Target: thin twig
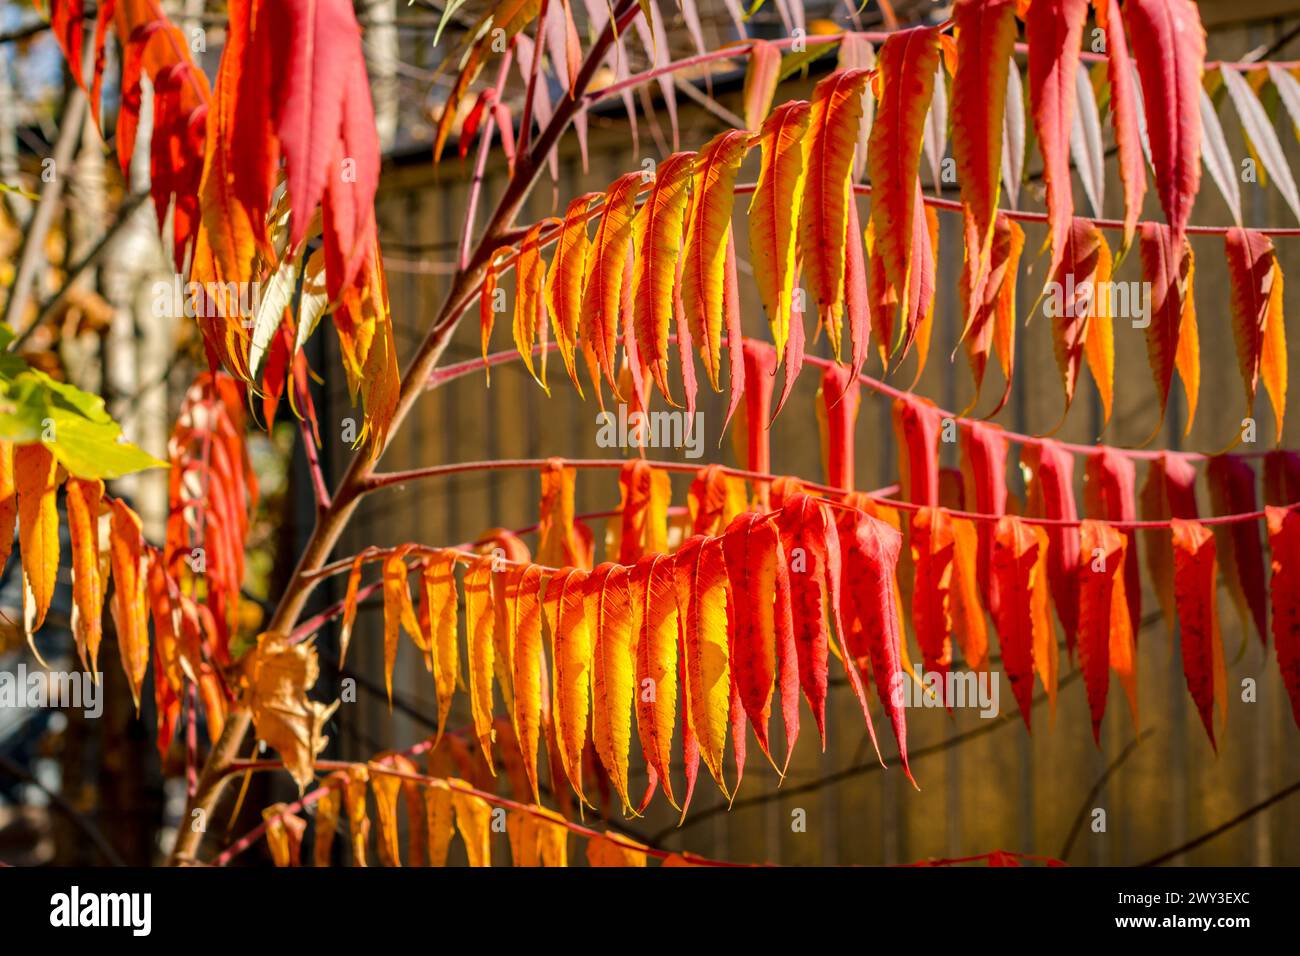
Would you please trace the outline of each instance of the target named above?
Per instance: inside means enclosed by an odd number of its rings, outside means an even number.
[[[38,778],[16,762],[4,755],[0,755],[0,769],[14,777],[42,791],[53,805],[63,813],[92,843],[110,865],[117,867],[126,866],[125,862],[99,829],[60,794],[47,788]]]
[[[1111,777],[1119,768],[1136,750],[1141,743],[1154,734],[1154,728],[1148,728],[1127,744],[1121,752],[1105,769],[1083,800],[1059,855],[1061,861],[1067,860],[1074,843],[1082,829],[1089,810]]]
[[[1295,793],[1300,792],[1300,781],[1296,781],[1265,799],[1253,805],[1219,826],[1177,847],[1138,865],[1142,867],[1152,867],[1164,864],[1212,840]]]
[[[0,321],[14,329],[28,306],[39,267],[43,260],[47,235],[55,220],[65,181],[69,174],[75,152],[80,140],[88,103],[87,98],[75,82],[70,88],[61,117],[59,131],[51,157],[54,174],[43,183],[38,203],[24,231],[23,242],[13,281]]]
[[[127,197],[118,210],[117,217],[89,251],[69,270],[62,286],[53,296],[40,306],[35,319],[10,342],[9,351],[18,351],[36,330],[55,312],[85,273],[99,261],[122,230],[130,224],[135,212],[150,195],[149,190],[142,190]]]
[[[846,780],[884,770],[879,762],[868,762],[861,765],[842,769],[803,784],[788,786],[749,798],[737,799],[730,804],[723,802],[687,817],[678,824],[665,828],[652,836],[651,843],[660,843],[671,835],[719,815],[743,808],[758,806],[788,797],[812,793]],[[909,763],[947,750],[988,734],[1000,728],[1019,721],[1019,714],[1008,712],[987,721],[984,725],[933,745],[909,752]],[[1057,689],[1067,686],[1079,677],[1081,672],[1077,670],[1060,679]],[[1034,696],[1033,705],[1047,701],[1046,692]]]

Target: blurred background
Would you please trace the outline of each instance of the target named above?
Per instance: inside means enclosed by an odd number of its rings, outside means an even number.
[[[1012,850],[1089,866],[1149,862],[1210,834],[1170,864],[1300,865],[1300,740],[1272,653],[1243,629],[1225,593],[1219,603],[1230,680],[1228,729],[1215,755],[1186,692],[1176,635],[1167,631],[1143,569],[1145,624],[1139,636],[1140,731],[1113,689],[1099,749],[1092,742],[1082,681],[1065,660],[1055,725],[1039,702],[1031,738],[1002,683],[1002,715],[984,720],[973,710],[911,709],[907,717],[915,792],[882,737],[888,771],[877,764],[848,685],[834,679],[823,754],[808,719],[783,786],[752,743],[744,783],[731,808],[704,775],[683,824],[660,796],[640,819],[621,819],[615,798],[605,806],[610,825],[654,846],[743,862],[794,864],[894,864]],[[147,162],[124,184],[110,150],[88,118],[67,134],[70,83],[42,15],[27,4],[7,2],[0,9],[0,180],[39,192],[41,161],[63,146],[75,160],[33,299],[40,304],[60,288],[74,263],[107,237],[112,245],[24,353],[51,371],[105,395],[131,440],[160,456],[183,392],[205,362],[193,322],[152,313],[149,289],[175,274],[148,206],[131,210],[129,198],[147,182]],[[86,721],[78,711],[0,711],[0,861],[15,863],[155,863],[171,844],[187,787],[181,744],[161,758],[154,746],[150,693],[137,720],[120,670],[108,664],[103,718]],[[450,80],[438,63],[484,6],[472,0],[450,14],[447,35],[434,47],[442,3],[358,2],[385,161],[377,207],[399,356],[410,355],[443,300],[464,222],[471,168],[451,143],[440,167],[431,165],[431,135]],[[516,362],[451,380],[422,401],[383,459],[384,470],[496,458],[600,457],[596,403],[578,397],[554,361],[548,398]],[[585,158],[571,132],[535,188],[522,218],[527,223],[562,211],[568,200],[680,148],[693,148],[741,120],[744,56],[589,110]],[[319,636],[323,675],[313,696],[332,701],[347,677],[357,693],[333,715],[325,757],[362,760],[427,737],[436,713],[433,682],[409,643],[399,652],[391,711],[384,692],[381,612],[377,598],[363,606],[344,671],[332,627]],[[373,545],[469,543],[491,527],[524,528],[537,522],[539,482],[535,471],[451,475],[367,497],[336,557]],[[249,439],[265,493],[254,519],[244,613],[250,634],[283,585],[315,516],[298,430],[286,409],[272,428]],[[1215,451],[1232,441],[1242,416],[1220,238],[1193,238],[1202,363],[1201,404],[1190,433],[1179,385],[1153,447]],[[1061,418],[1062,400],[1047,320],[1023,323],[1043,282],[1045,229],[1029,223],[1019,288],[1016,373],[1009,404],[995,420],[1021,433],[1048,432]],[[1087,375],[1058,437],[1079,443],[1140,444],[1160,417],[1141,331],[1116,322],[1115,410],[1103,433],[1101,405]],[[960,218],[942,210],[934,343],[915,391],[947,409],[964,409],[974,398],[970,372],[956,346],[962,319],[956,288],[962,257]],[[1200,3],[1211,59],[1300,59],[1300,5],[1262,0]],[[768,3],[745,24],[749,37],[882,29],[948,18],[948,4],[811,2]],[[322,330],[309,343],[326,474],[337,478],[351,455],[343,426],[354,416],[331,333]],[[809,368],[771,431],[773,471],[822,481],[824,472],[814,412],[818,370]],[[859,488],[891,486],[899,475],[889,399],[863,390],[856,434]],[[260,821],[259,807],[297,795],[287,776],[257,775],[237,812],[228,794],[208,847],[225,845]],[[211,77],[221,53],[225,12],[217,0],[162,4],[203,47],[195,57]],[[0,217],[0,297],[11,283],[34,203],[20,192],[5,192]],[[0,595],[5,619],[0,670],[33,663],[21,635],[16,562],[11,562]],[[1247,226],[1295,226],[1296,217],[1275,187],[1242,185],[1242,212]],[[168,506],[165,475],[148,473],[119,484],[158,538]],[[722,431],[726,398],[701,390],[705,462],[742,465]],[[615,472],[578,473],[577,512],[605,512],[619,504]],[[708,48],[739,38],[727,3],[698,0],[699,33]],[[946,105],[938,106],[921,178],[927,194],[957,198],[956,185],[931,177],[929,160],[946,155]],[[782,83],[776,101],[806,96],[838,60],[833,46]],[[668,58],[688,57],[697,47],[673,0],[660,0]],[[768,336],[742,241],[739,250],[744,332]],[[1012,205],[1041,210],[1040,160],[1031,140]],[[1293,123],[1268,84],[1259,91],[1294,170],[1299,165]],[[1236,162],[1253,155],[1222,88],[1211,91]],[[1192,220],[1199,224],[1230,224],[1229,208],[1206,176]],[[444,365],[479,355],[479,326],[472,316],[457,332]],[[605,70],[601,84],[648,67],[651,53],[628,37],[625,62]],[[75,660],[70,637],[47,627],[42,646],[53,666]],[[1100,203],[1105,217],[1122,216],[1122,193],[1111,162]],[[506,161],[497,149],[488,163],[487,209],[506,181]],[[308,614],[341,600],[345,576],[319,586]],[[1282,272],[1300,274],[1300,244],[1280,239]],[[1262,442],[1274,434],[1264,395],[1255,407]],[[990,369],[982,409],[1002,390],[1001,374]],[[888,380],[900,388],[913,382],[911,357]],[[468,702],[460,694],[450,725],[469,726]],[[1139,280],[1138,256],[1131,255],[1114,278]],[[674,505],[684,505],[689,476],[674,476]],[[524,85],[515,73],[504,100],[517,105]],[[745,162],[740,182],[757,178],[757,150]],[[508,323],[501,322],[492,347],[510,348]],[[603,6],[574,9],[581,30]],[[1288,315],[1300,302],[1300,282],[1285,292]],[[267,864],[259,842],[239,862]],[[640,793],[645,774],[635,756],[631,789]],[[1284,444],[1296,446],[1300,425],[1292,414]],[[1246,679],[1258,683],[1254,702],[1241,700]],[[593,518],[599,562],[605,521]],[[737,202],[735,224],[745,236],[744,202]],[[955,446],[943,446],[944,466],[956,466]],[[683,460],[680,450],[658,449],[651,456]],[[1105,810],[1105,831],[1092,828],[1096,808]],[[1024,492],[1013,454],[1012,492]],[[1149,191],[1145,216],[1161,218]],[[1075,206],[1089,212],[1080,182]]]

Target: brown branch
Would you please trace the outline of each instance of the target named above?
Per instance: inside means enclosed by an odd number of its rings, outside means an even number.
[[[1164,864],[1212,840],[1295,793],[1300,791],[1300,781],[1296,781],[1243,811],[1226,822],[1183,844],[1156,857],[1139,864],[1140,867],[1152,867]]]
[[[12,285],[0,321],[14,328],[29,304],[35,279],[45,253],[45,241],[56,217],[64,183],[71,169],[75,152],[80,141],[88,104],[87,98],[78,86],[72,84],[61,116],[59,132],[51,156],[54,174],[43,184],[35,211],[25,229],[22,246]]]

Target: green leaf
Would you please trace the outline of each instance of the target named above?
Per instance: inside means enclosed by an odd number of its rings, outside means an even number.
[[[812,63],[836,50],[840,46],[837,42],[823,42],[807,45],[803,51],[786,54],[782,59],[778,82],[782,82],[806,70]]]
[[[0,354],[0,438],[18,445],[41,442],[70,474],[82,478],[115,478],[143,470],[167,465],[124,439],[120,427],[107,412],[102,398],[51,378],[45,373],[32,369],[18,356],[5,352]],[[8,327],[0,326],[0,350],[14,337]]]

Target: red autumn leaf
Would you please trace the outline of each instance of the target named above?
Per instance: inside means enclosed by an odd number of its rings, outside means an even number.
[[[1183,336],[1188,329],[1185,322],[1187,305],[1191,302],[1191,263],[1190,248],[1184,243],[1175,246],[1173,231],[1170,227],[1150,222],[1142,222],[1140,248],[1144,281],[1151,286],[1149,324],[1146,329],[1149,362],[1154,376],[1160,403],[1160,413],[1162,422]]]
[[[1053,277],[1054,287],[1047,295],[1045,307],[1052,324],[1054,351],[1063,386],[1065,402],[1062,419],[1070,408],[1091,325],[1105,307],[1106,294],[1104,283],[1109,283],[1110,253],[1100,230],[1089,220],[1076,217],[1068,223],[1054,254],[1058,267]]]
[[[991,571],[1001,597],[993,616],[999,639],[1003,666],[1027,729],[1031,727],[1033,682],[1036,648],[1042,644],[1045,637],[1055,646],[1047,608],[1045,583],[1042,579],[1045,566],[1042,535],[1013,515],[999,518],[995,533]]]
[[[1251,621],[1262,642],[1267,643],[1266,614],[1266,585],[1264,573],[1264,558],[1259,525],[1257,521],[1238,521],[1216,526],[1215,533],[1224,581],[1241,617],[1244,629]],[[1236,455],[1219,455],[1210,459],[1206,472],[1212,508],[1216,514],[1252,513],[1258,509],[1255,470],[1248,460]]]
[[[1186,457],[1165,452],[1149,462],[1146,479],[1139,495],[1140,516],[1143,521],[1165,521],[1172,517],[1189,520],[1199,516],[1195,494],[1196,470]],[[1146,529],[1142,531],[1148,573],[1155,593],[1165,616],[1167,628],[1172,632],[1175,616],[1173,593],[1173,559],[1170,532],[1166,529]]]
[[[379,174],[379,147],[359,29],[351,4],[341,0],[288,0],[260,9],[252,45],[266,44],[271,50],[271,73],[266,94],[270,101],[276,135],[286,161],[288,189],[292,206],[291,246],[298,247],[305,237],[314,212],[326,198],[330,210],[325,230],[325,243],[337,249],[345,270],[338,277],[339,286],[351,285],[360,268],[374,228],[374,196]]]
[[[953,9],[958,58],[953,84],[953,156],[961,194],[968,264],[961,291],[968,301],[983,302],[991,271],[995,224],[999,200],[1007,78],[1009,69],[1014,69],[1012,54],[1016,33],[1014,0],[958,0]]]
[[[1118,531],[1103,522],[1089,519],[1082,522],[1079,529],[1081,552],[1079,558],[1079,622],[1078,645],[1081,669],[1086,687],[1094,740],[1100,747],[1100,729],[1105,710],[1109,684],[1112,619],[1112,603],[1116,593],[1116,581],[1122,582],[1121,572],[1127,541]]]
[[[684,655],[686,699],[691,726],[698,741],[700,756],[724,794],[730,796],[725,785],[722,763],[727,734],[730,697],[729,648],[727,637],[727,573],[721,537],[694,536],[675,554],[675,581]]]
[[[938,441],[942,418],[934,404],[908,393],[895,400],[893,411],[894,428],[898,440],[901,498],[915,504],[929,506],[938,504]]]
[[[860,387],[857,377],[845,366],[828,365],[824,371],[819,392],[820,404],[818,411],[819,422],[822,426],[823,460],[827,484],[850,491],[854,486],[854,464],[855,452],[854,429],[859,409]]]
[[[1262,376],[1273,402],[1277,433],[1281,436],[1286,400],[1286,355],[1285,332],[1282,314],[1283,278],[1272,240],[1265,233],[1235,227],[1229,229],[1224,240],[1231,290],[1230,299],[1233,331],[1239,366],[1246,394],[1246,415],[1252,415],[1258,382]]]
[[[768,729],[773,695],[777,680],[778,660],[790,653],[779,645],[786,642],[793,648],[793,632],[790,626],[790,594],[789,573],[776,524],[764,516],[754,513],[743,513],[732,521],[723,537],[723,550],[732,594],[740,596],[731,608],[734,637],[732,648],[732,674],[736,683],[740,702],[752,726],[761,751],[771,760]],[[784,686],[797,686],[788,674],[782,674]],[[794,738],[787,727],[787,742],[792,745]],[[795,699],[795,719],[797,728],[797,698]]]
[[[889,717],[905,774],[915,787],[908,762],[906,716],[904,711],[900,654],[902,645],[900,609],[897,605],[895,575],[902,542],[901,533],[884,522],[863,512],[845,510],[840,513],[837,524],[842,554],[841,567],[846,649],[865,682],[868,661],[881,706]]]
[[[777,521],[790,572],[794,628],[800,683],[814,716],[824,747],[825,743],[825,707],[828,683],[828,663],[832,623],[837,636],[844,634],[841,600],[841,555],[836,525],[827,516],[825,506],[807,495],[797,494],[785,502]],[[845,657],[850,683],[863,709],[873,741],[875,737],[857,672]]]
[[[1188,689],[1212,745],[1217,751],[1214,711],[1216,703],[1224,704],[1224,662],[1217,610],[1215,556],[1215,539],[1209,530],[1197,522],[1174,518],[1171,522],[1174,553],[1174,589],[1181,640],[1183,667]]]
[[[1159,199],[1172,235],[1172,248],[1179,248],[1199,188],[1201,165],[1201,83],[1205,54],[1205,36],[1195,4],[1189,0],[1128,0],[1123,5],[1125,23],[1141,82],[1146,128]]]
[[[1006,382],[1002,396],[997,406],[987,417],[995,415],[1009,399],[1014,365],[1015,319],[1015,297],[1020,259],[1024,244],[1024,233],[1016,222],[1000,214],[995,221],[990,256],[990,269],[984,285],[982,299],[974,300],[966,290],[972,280],[966,275],[959,286],[965,318],[963,338],[977,391],[969,407],[973,408],[978,402],[990,353],[996,354]],[[969,256],[963,266],[965,273],[969,273],[971,265]]]
[[[1266,505],[1279,506],[1300,502],[1300,453],[1277,449],[1266,454],[1264,460],[1264,501]]]
[[[1137,519],[1135,466],[1132,458],[1106,446],[1101,446],[1097,452],[1088,456],[1085,466],[1085,511],[1089,517],[1115,522],[1130,522]],[[1130,625],[1135,636],[1141,627],[1141,588],[1136,530],[1129,529],[1123,532],[1127,541],[1124,574],[1124,581]]]
[[[1070,139],[1076,96],[1076,78],[1083,28],[1088,14],[1088,0],[1035,0],[1029,7],[1025,21],[1028,46],[1028,78],[1033,121],[1044,163],[1043,174],[1046,188],[1051,258],[1047,274],[1053,275],[1065,256],[1073,209],[1070,166]]]
[[[1119,160],[1118,165],[1125,203],[1123,249],[1127,249],[1132,242],[1146,190],[1146,166],[1143,154],[1133,67],[1120,10],[1120,0],[1093,0],[1098,25],[1105,33],[1107,60],[1107,76],[1110,86],[1110,108]]]
[[[1073,521],[1077,519],[1073,480],[1073,456],[1058,443],[1048,438],[1025,444],[1021,458],[1035,476],[1030,487],[1027,513],[1056,520]],[[1077,558],[1079,551],[1079,534],[1076,526],[1056,525],[1048,528],[1048,573],[1053,602],[1066,637],[1067,647],[1073,654],[1078,620],[1078,597]]]
[[[870,294],[863,236],[856,200],[851,192],[847,211],[846,224],[844,282],[844,306],[849,328],[851,347],[851,374],[856,379],[865,363],[868,356],[871,322]]]
[[[952,660],[950,636],[952,629],[950,602],[953,568],[954,541],[951,520],[946,510],[936,507],[925,507],[913,513],[910,528],[910,537],[915,579],[912,597],[912,621],[922,653],[925,672],[946,675]]]
[[[880,255],[886,280],[905,297],[911,290],[911,274],[917,263],[912,259],[915,242],[920,154],[926,113],[930,104],[940,52],[940,30],[936,27],[919,27],[891,34],[880,49],[877,60],[879,101],[869,143],[868,163],[873,191],[871,213],[876,247],[872,256]],[[905,316],[915,311],[904,298],[899,299]]]
[[[973,512],[989,515],[1002,515],[1006,512],[1007,492],[1006,470],[1008,443],[999,426],[965,420],[961,424],[961,468],[965,485],[965,498]],[[995,613],[998,591],[990,570],[994,539],[994,522],[981,520],[976,526],[979,545],[976,566],[977,579],[990,613]]]
[[[743,346],[746,385],[741,415],[733,434],[738,460],[743,462],[746,470],[763,474],[770,473],[770,433],[768,427],[775,374],[778,360],[775,350],[771,345],[747,338]],[[766,483],[758,483],[757,496],[761,507],[765,507],[768,495]]]

